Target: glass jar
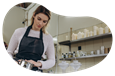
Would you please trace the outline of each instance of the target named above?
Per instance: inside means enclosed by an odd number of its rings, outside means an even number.
[[[73,57],[76,57],[75,50],[73,53]]]
[[[62,52],[62,58],[64,58],[64,54]]]
[[[66,53],[66,58],[68,58],[68,53]]]
[[[71,53],[70,51],[68,55],[69,57],[70,59],[71,57]]]

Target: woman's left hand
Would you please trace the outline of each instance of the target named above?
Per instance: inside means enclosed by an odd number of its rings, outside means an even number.
[[[42,63],[40,62],[36,62],[32,60],[24,60],[30,63],[34,64],[34,67],[41,67],[42,65]]]

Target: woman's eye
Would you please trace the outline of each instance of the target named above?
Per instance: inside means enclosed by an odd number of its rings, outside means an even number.
[[[41,20],[39,17],[38,20]]]
[[[46,23],[46,21],[43,22]]]

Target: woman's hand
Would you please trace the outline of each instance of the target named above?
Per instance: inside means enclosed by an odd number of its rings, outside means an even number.
[[[17,61],[15,61],[18,65],[20,61],[21,63],[21,59]]]
[[[32,60],[24,60],[32,64],[34,64],[34,67],[41,67],[42,65],[42,63],[40,62],[36,62]]]

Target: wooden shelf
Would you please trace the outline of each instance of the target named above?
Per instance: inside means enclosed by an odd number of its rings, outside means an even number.
[[[112,37],[112,33],[104,33],[106,34],[102,34],[93,36],[88,37],[75,40],[70,41],[70,40],[59,42],[60,45],[68,45],[69,47],[70,44],[79,42],[89,40],[97,38],[106,37]]]
[[[99,55],[92,55],[86,56],[76,57],[72,58],[74,57],[70,58],[62,58],[59,60],[71,60],[78,59],[89,58],[98,57],[107,56],[109,54],[101,54]]]

